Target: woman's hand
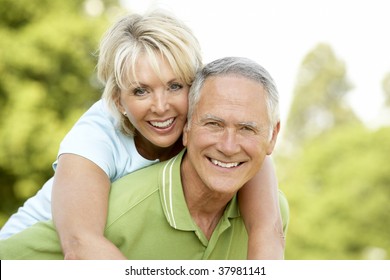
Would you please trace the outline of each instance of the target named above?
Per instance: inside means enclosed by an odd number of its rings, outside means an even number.
[[[247,229],[249,239],[248,246],[248,259],[264,259],[269,260],[284,259],[284,254],[285,242],[284,238],[282,222],[279,205],[278,186],[275,170],[272,161],[271,157],[267,156],[260,171],[239,191],[238,196],[240,209]]]

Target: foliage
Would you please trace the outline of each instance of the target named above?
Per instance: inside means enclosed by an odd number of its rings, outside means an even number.
[[[0,162],[0,227],[6,219],[28,197],[34,194],[53,173],[51,165],[55,159],[60,141],[75,121],[92,103],[100,98],[101,91],[94,75],[96,61],[95,53],[100,38],[107,26],[106,16],[94,17],[86,15],[82,1],[41,0],[39,4],[28,0],[0,0],[0,82]]]
[[[316,136],[336,126],[359,121],[350,107],[346,104],[344,100],[347,93],[351,87],[346,75],[346,68],[344,62],[336,57],[331,47],[326,44],[319,44],[310,52],[306,56],[303,61],[298,75],[292,103],[286,126],[285,136],[287,141],[293,146],[296,144]]]
[[[348,81],[345,63],[337,57],[329,45],[320,44],[304,57],[298,76],[291,107],[286,126],[286,133],[282,148],[283,152],[276,157],[280,183],[289,200],[291,215],[286,252],[286,259],[378,259],[390,257],[390,242],[388,235],[390,224],[390,171],[387,160],[390,149],[390,128],[383,128],[377,131],[371,131],[364,127],[346,102],[345,97],[351,86]],[[384,91],[388,90],[388,76],[383,83]]]
[[[280,183],[289,200],[291,215],[287,242],[286,259],[377,259],[390,257],[390,241],[389,237],[390,217],[390,169],[388,163],[388,156],[390,152],[390,127],[384,128],[373,132],[361,126],[350,126],[335,129],[304,144],[303,152],[292,155],[287,158],[277,158],[278,169],[281,174]]]
[[[385,98],[385,103],[389,108],[390,106],[390,73],[387,73],[383,79],[382,84],[382,86]]]

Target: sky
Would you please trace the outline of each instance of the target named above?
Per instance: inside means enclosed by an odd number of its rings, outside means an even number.
[[[280,105],[282,124],[287,117],[299,67],[305,55],[319,43],[326,43],[330,45],[338,58],[346,62],[347,76],[354,88],[348,93],[348,100],[357,114],[367,125],[375,127],[385,123],[390,124],[389,119],[384,121],[382,81],[386,73],[390,73],[390,1],[384,0],[264,0],[210,0],[206,1],[184,0],[121,0],[123,4],[133,11],[142,13],[151,7],[160,7],[172,12],[192,29],[201,44],[204,62],[208,62],[224,56],[244,56],[255,60],[267,69],[276,81],[280,95]]]

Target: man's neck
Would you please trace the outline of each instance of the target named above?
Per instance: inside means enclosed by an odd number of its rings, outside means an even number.
[[[193,219],[205,235],[207,239],[210,239],[212,234],[224,212],[226,206],[233,196],[229,194],[222,194],[212,191],[204,185],[203,181],[199,177],[184,154],[181,166],[181,176],[184,194],[188,208]]]

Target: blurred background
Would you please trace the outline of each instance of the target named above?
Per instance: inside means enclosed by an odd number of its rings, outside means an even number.
[[[286,259],[390,259],[390,111],[390,47],[388,6],[387,1],[372,0],[350,1],[323,0],[269,1],[256,0],[226,1],[203,1],[101,0],[0,0],[0,227],[29,197],[34,195],[53,174],[51,166],[56,157],[60,141],[85,110],[100,98],[102,90],[95,73],[97,47],[102,34],[118,16],[131,12],[143,12],[150,7],[158,6],[171,11],[190,26],[201,43],[205,63],[223,56],[246,56],[256,60],[268,69],[279,87],[281,102],[282,132],[274,156],[280,187],[289,199],[291,216],[287,239]]]

